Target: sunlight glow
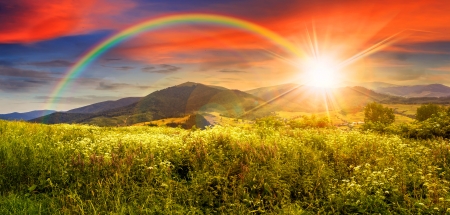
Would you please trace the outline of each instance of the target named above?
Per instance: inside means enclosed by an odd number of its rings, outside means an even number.
[[[338,71],[335,63],[329,58],[323,57],[318,58],[314,58],[307,61],[304,67],[305,72],[306,70],[305,79],[305,84],[310,86],[322,88],[332,88],[337,87],[339,78],[338,77]]]

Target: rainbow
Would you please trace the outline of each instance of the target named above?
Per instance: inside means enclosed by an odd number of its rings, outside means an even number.
[[[163,27],[188,23],[198,23],[213,24],[240,29],[260,36],[268,40],[282,48],[286,51],[291,53],[303,59],[304,54],[297,49],[295,45],[276,33],[266,28],[251,22],[236,18],[222,15],[195,13],[185,14],[169,15],[152,19],[136,24],[121,31],[113,35],[96,45],[79,58],[79,59],[66,73],[51,92],[47,103],[48,107],[47,109],[55,109],[55,105],[58,97],[69,84],[73,80],[79,76],[86,68],[100,56],[116,45],[137,34]]]

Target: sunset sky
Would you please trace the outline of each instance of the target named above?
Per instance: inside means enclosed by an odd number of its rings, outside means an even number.
[[[229,0],[225,1],[201,0],[50,0],[43,1],[28,0],[0,1],[0,113],[32,111],[48,107],[47,102],[56,85],[75,62],[92,47],[118,32],[137,23],[163,16],[185,13],[207,13],[234,17],[255,23],[273,31],[287,39],[308,56],[319,55],[340,63],[384,40],[395,35],[372,52],[357,59],[338,71],[339,82],[341,86],[365,82],[384,82],[401,85],[409,85],[439,83],[450,86],[450,3],[445,0],[385,0],[371,1],[349,0],[340,1],[332,0],[294,0],[290,1],[274,0]],[[80,74],[59,96],[57,110],[66,110],[102,101],[131,97],[144,96],[156,90],[190,81],[244,90],[287,83],[305,84],[302,75],[306,72],[300,65],[303,60],[284,51],[268,40],[241,30],[208,24],[196,24],[192,23],[161,28],[137,35],[116,46],[101,56]]]

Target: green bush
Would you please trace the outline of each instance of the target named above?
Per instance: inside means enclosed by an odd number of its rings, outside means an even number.
[[[369,123],[370,122],[375,123],[382,124],[386,126],[393,123],[395,121],[395,117],[394,112],[392,108],[385,107],[378,103],[374,102],[367,104],[365,108],[364,109],[364,119],[365,123]]]
[[[292,128],[321,128],[332,127],[331,123],[328,117],[318,117],[315,115],[311,115],[310,117],[306,116],[302,116],[298,119],[290,120],[288,123],[288,125]]]
[[[432,115],[425,120],[421,121],[417,121],[410,123],[401,123],[403,124],[385,126],[382,124],[368,123],[363,126],[365,130],[369,130],[375,131],[381,133],[386,133],[399,135],[406,138],[425,139],[443,138],[450,139],[450,113],[446,111],[442,111]]]
[[[255,120],[256,125],[260,127],[264,127],[279,128],[285,126],[285,121],[279,117],[277,116],[266,116],[268,117],[259,118]]]
[[[418,109],[417,107],[416,120],[420,121],[424,121],[435,115],[445,110],[444,108],[436,104],[423,104],[425,105],[421,105]]]

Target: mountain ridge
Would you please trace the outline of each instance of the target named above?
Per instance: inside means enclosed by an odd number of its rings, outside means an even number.
[[[96,103],[73,109],[65,112],[68,113],[95,113],[117,108],[129,105],[138,102],[143,97],[128,97],[124,98],[112,101],[112,100],[105,101]]]
[[[137,102],[126,106],[95,113],[84,114],[70,113],[55,113],[48,116],[30,120],[34,122],[43,122],[48,124],[63,123],[85,123],[92,124],[92,122],[97,122],[109,125],[124,123],[131,124],[165,118],[185,116],[196,112],[209,111],[216,111],[228,116],[238,116],[264,102],[264,100],[244,92],[237,90],[231,90],[221,87],[204,85],[200,83],[187,82],[182,84],[155,91],[148,95],[142,98]]]
[[[0,119],[7,120],[25,120],[25,121],[40,117],[57,112],[53,110],[35,110],[33,111],[26,112],[18,113],[20,112],[15,112],[4,114],[0,114]]]
[[[378,88],[377,91],[382,93],[399,96],[411,98],[414,97],[446,97],[450,96],[450,87],[447,86],[442,84],[429,84],[427,85],[416,85],[404,86],[388,87]]]

